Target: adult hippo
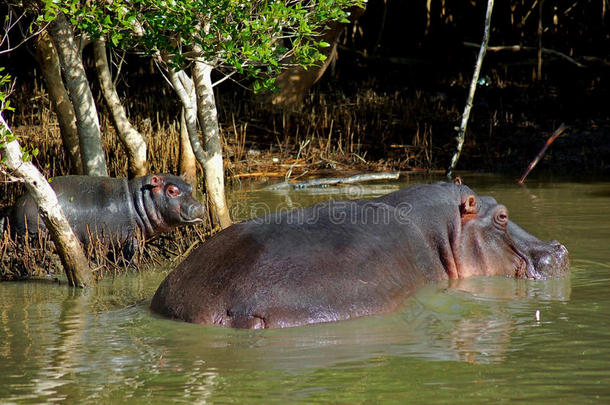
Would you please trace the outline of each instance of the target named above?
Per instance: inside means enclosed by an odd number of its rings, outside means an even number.
[[[413,186],[371,201],[337,201],[321,203],[308,208],[275,213],[240,223],[222,231],[191,253],[162,283],[152,299],[151,308],[160,314],[190,322],[221,325],[239,328],[278,328],[333,321],[393,311],[417,288],[427,283],[479,275],[506,275],[511,277],[537,279],[564,274],[568,269],[567,249],[557,242],[542,242],[509,221],[507,209],[490,197],[479,197],[469,188],[460,184],[438,184]]]
[[[192,188],[180,177],[169,174],[155,174],[132,179],[86,176],[65,176],[52,178],[50,184],[56,193],[61,207],[77,237],[85,244],[91,243],[91,239],[97,239],[108,245],[116,243],[123,247],[124,254],[128,260],[132,257],[137,246],[137,238],[141,236],[148,239],[182,225],[202,222],[206,209],[192,197]],[[18,199],[14,205],[8,209],[4,227],[10,226],[12,234],[23,235],[27,232],[34,235],[46,228],[38,213],[38,209],[32,197],[27,193]]]

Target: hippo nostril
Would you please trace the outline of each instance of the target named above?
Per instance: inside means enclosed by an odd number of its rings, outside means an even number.
[[[550,243],[551,246],[556,250],[567,253],[567,249],[564,245],[559,242],[555,240],[552,240]]]
[[[568,252],[567,248],[563,245],[559,243],[557,243],[553,245],[553,246],[555,250],[555,253],[559,260],[564,260],[568,257]]]

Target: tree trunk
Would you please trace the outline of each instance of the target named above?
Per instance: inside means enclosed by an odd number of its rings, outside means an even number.
[[[80,243],[70,227],[64,215],[53,190],[44,177],[31,162],[23,162],[20,145],[17,140],[4,143],[2,134],[10,135],[10,130],[0,113],[0,151],[5,164],[13,175],[23,180],[26,186],[39,208],[40,214],[56,247],[70,286],[84,287],[91,284],[93,278]]]
[[[129,176],[130,178],[142,176],[147,174],[146,145],[144,138],[130,123],[116,91],[110,72],[107,58],[105,41],[101,38],[93,42],[95,63],[102,91],[107,104],[110,110],[120,139],[126,149],[128,157]]]
[[[64,14],[59,13],[57,17],[49,26],[49,33],[59,57],[63,72],[66,86],[73,104],[76,116],[79,135],[79,141],[84,174],[100,176],[108,176],[104,151],[102,145],[101,134],[97,111],[82,62],[82,56],[79,48],[74,39],[72,28]]]
[[[215,101],[211,78],[212,66],[196,59],[192,67],[193,79],[197,100],[197,113],[204,137],[204,152],[200,158],[195,147],[193,149],[204,170],[206,188],[211,204],[212,217],[223,229],[229,227],[232,223],[226,201],[224,183],[224,173],[221,142]]]
[[[196,158],[191,147],[185,115],[185,108],[181,108],[180,135],[180,154],[179,171],[187,183],[191,185],[193,189],[197,189],[197,177]]]
[[[46,85],[49,96],[52,102],[57,116],[64,149],[68,156],[75,174],[83,174],[82,163],[79,148],[79,138],[76,123],[76,119],[73,107],[61,77],[61,70],[58,57],[48,33],[44,31],[35,37],[36,58],[40,66]]]
[[[197,130],[197,125],[198,105],[194,103],[194,100],[189,90],[193,88],[193,82],[187,74],[183,71],[177,71],[170,69],[168,73],[170,81],[182,103],[185,113],[184,115],[189,138],[192,149],[195,156],[204,169],[204,177],[209,201],[212,214],[212,220],[223,228],[229,227],[232,223],[226,205],[224,193],[224,180],[222,166],[222,157],[220,154],[220,170],[216,167],[210,164],[208,151],[203,149]],[[217,177],[220,173],[220,182],[212,180]],[[218,136],[218,125],[216,121],[216,136]],[[214,115],[216,114],[215,103],[214,105]],[[218,159],[216,156],[216,161],[211,163],[218,163]],[[200,124],[203,128],[202,120]]]
[[[188,135],[194,152],[196,156],[204,152],[203,151],[199,139],[197,129],[197,111],[196,98],[192,97],[191,90],[194,90],[192,81],[188,75],[183,71],[176,71],[169,68],[168,73],[169,79],[180,100],[184,110],[184,117]]]

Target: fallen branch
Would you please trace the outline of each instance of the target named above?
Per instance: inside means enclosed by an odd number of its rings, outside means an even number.
[[[525,51],[536,51],[539,49],[536,47],[525,46],[519,45],[508,45],[504,46],[490,46],[486,49],[491,52],[510,51],[514,52]],[[551,49],[542,47],[542,52],[551,55],[557,56],[581,68],[587,67],[573,58],[564,53]],[[469,42],[462,42],[465,47],[479,48],[481,46],[475,43]]]
[[[530,172],[536,165],[542,157],[550,145],[554,142],[557,137],[567,129],[566,125],[562,123],[558,129],[554,132],[552,136],[548,138],[544,145],[539,152],[532,162],[531,162],[526,170],[518,181],[518,184],[523,184],[527,176]]]
[[[399,178],[400,172],[393,172],[391,173],[373,173],[357,175],[341,178],[325,178],[313,179],[300,182],[290,183],[287,182],[275,184],[268,187],[269,190],[280,190],[288,188],[298,189],[325,185],[348,184],[379,180],[395,180]]]
[[[251,173],[241,173],[233,175],[228,177],[230,179],[244,178],[259,177],[285,177],[286,172],[253,172]]]

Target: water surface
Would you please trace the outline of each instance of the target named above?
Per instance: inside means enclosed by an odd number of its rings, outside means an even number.
[[[315,403],[319,402],[356,403],[486,403],[509,402],[548,403],[607,403],[610,399],[610,231],[610,181],[576,182],[562,179],[529,182],[527,187],[516,186],[511,179],[497,176],[471,175],[464,180],[480,194],[490,194],[509,208],[511,219],[541,238],[561,240],[570,250],[572,273],[561,280],[533,281],[500,278],[476,278],[427,286],[406,301],[398,313],[328,324],[279,330],[247,331],[188,324],[165,319],[148,311],[150,298],[169,269],[108,279],[83,293],[47,281],[0,283],[0,402],[5,403],[259,403]],[[433,179],[418,177],[395,183],[385,183],[360,187],[315,189],[275,193],[244,188],[231,193],[235,216],[243,218],[270,210],[303,206],[332,198],[373,198],[409,184]]]

